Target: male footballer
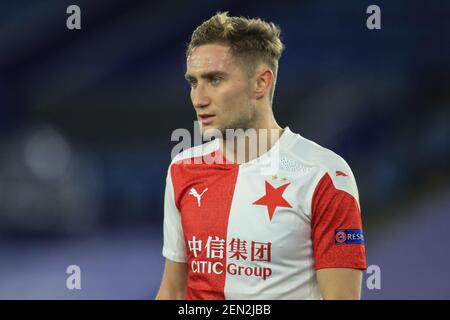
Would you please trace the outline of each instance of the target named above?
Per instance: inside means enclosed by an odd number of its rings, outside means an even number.
[[[365,249],[357,186],[350,167],[339,155],[278,124],[271,110],[278,70],[278,63],[284,48],[277,25],[262,20],[230,16],[226,13],[218,13],[195,29],[186,52],[186,79],[191,87],[190,96],[203,136],[210,139],[214,132],[215,139],[180,153],[169,166],[166,183],[164,215],[164,238],[163,253],[166,263],[157,299],[360,299],[362,272],[366,267]],[[257,133],[253,136],[229,135],[238,130]],[[272,172],[265,170],[266,163],[271,163]],[[212,159],[223,161],[204,161]]]

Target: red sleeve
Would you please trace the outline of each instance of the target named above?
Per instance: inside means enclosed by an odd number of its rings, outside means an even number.
[[[345,268],[366,269],[365,248],[362,234],[362,222],[358,203],[354,196],[347,192],[336,188],[329,174],[327,172],[321,179],[317,185],[312,198],[312,208],[311,233],[314,257],[315,261],[315,269],[330,268]],[[348,183],[355,183],[351,176],[337,177],[338,179],[351,179]]]

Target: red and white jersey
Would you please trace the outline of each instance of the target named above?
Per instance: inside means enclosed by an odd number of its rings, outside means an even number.
[[[284,132],[271,149],[260,157],[244,164],[227,163],[219,164],[196,163],[195,159],[220,152],[219,141],[213,141],[187,150],[176,157],[170,165],[166,181],[163,256],[171,261],[187,263],[188,267],[187,299],[322,299],[314,271],[324,268],[366,268],[364,241],[357,188],[353,174],[346,162],[333,152],[285,128]],[[262,166],[273,160],[277,161],[276,171],[266,175]]]

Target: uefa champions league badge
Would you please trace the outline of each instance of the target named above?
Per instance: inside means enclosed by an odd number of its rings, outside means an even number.
[[[338,244],[364,244],[364,238],[363,233],[361,229],[339,229],[335,230],[335,243]]]

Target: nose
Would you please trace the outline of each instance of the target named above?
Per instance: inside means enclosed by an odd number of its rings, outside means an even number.
[[[197,108],[203,108],[209,105],[210,103],[210,99],[206,92],[205,93],[205,89],[203,85],[199,83],[196,87],[192,88],[191,93],[191,99],[194,107]]]

